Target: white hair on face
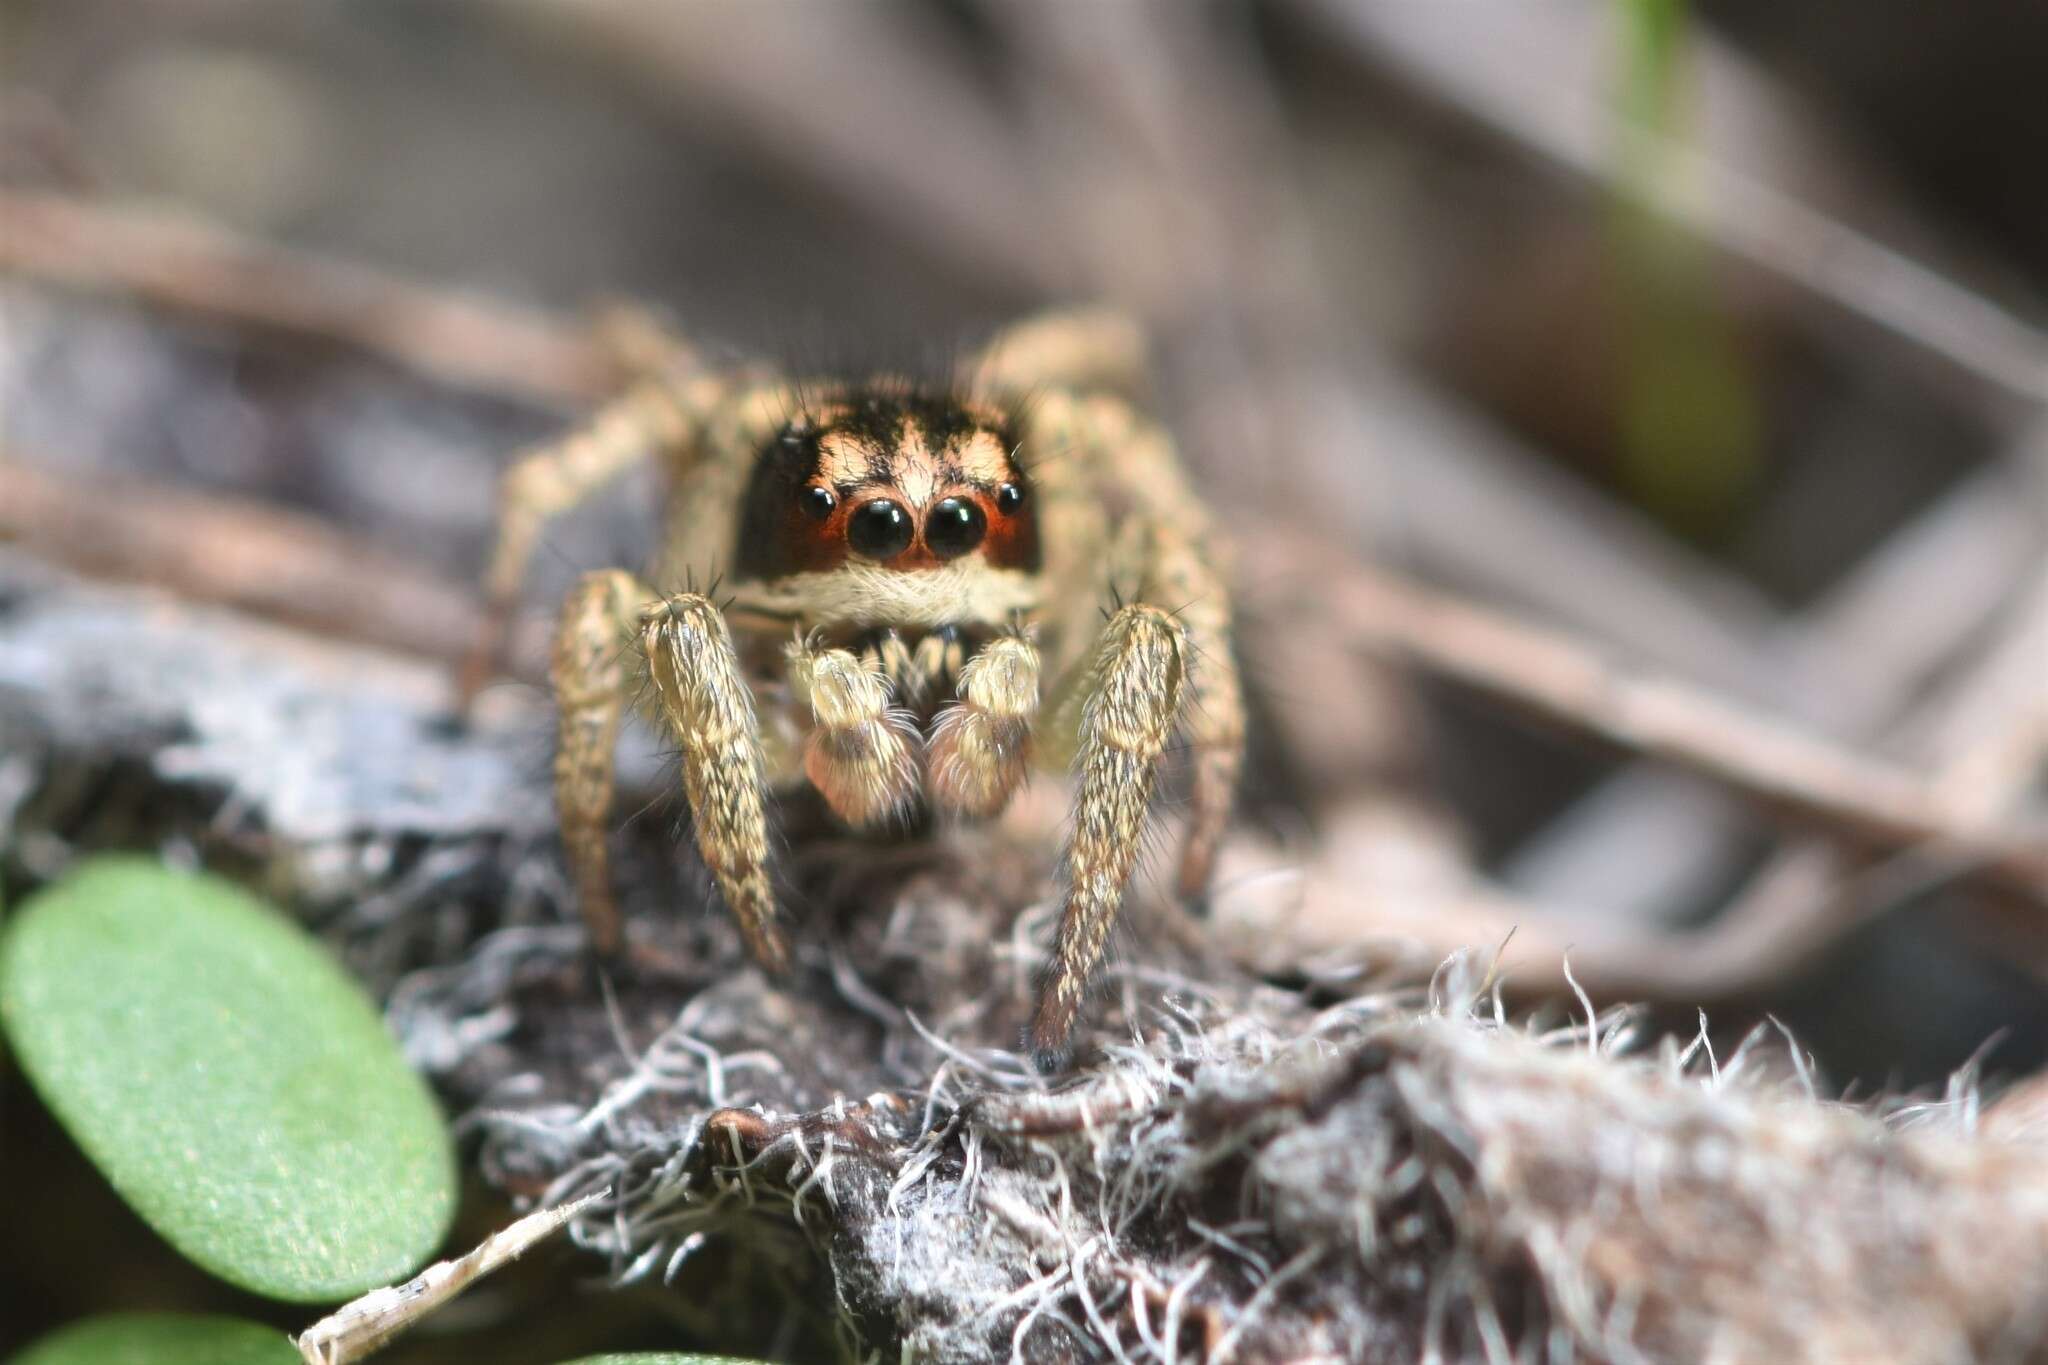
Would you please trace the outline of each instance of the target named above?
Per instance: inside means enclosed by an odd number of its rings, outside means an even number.
[[[1000,625],[1039,606],[1041,583],[1037,576],[1018,570],[991,567],[973,555],[933,569],[907,572],[869,564],[851,564],[836,570],[796,574],[769,582],[736,585],[734,604],[780,616],[868,625],[929,628],[949,624]]]

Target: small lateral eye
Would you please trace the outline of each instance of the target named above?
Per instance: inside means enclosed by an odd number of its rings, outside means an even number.
[[[805,487],[799,495],[799,500],[803,509],[813,520],[822,521],[828,518],[836,507],[838,500],[831,490],[818,485],[810,485]]]
[[[872,559],[883,560],[891,559],[908,547],[914,536],[914,524],[908,511],[900,504],[890,499],[878,498],[862,504],[851,513],[847,528],[848,543],[855,552]]]
[[[1021,506],[1024,500],[1024,490],[1016,484],[1007,482],[1000,485],[996,492],[995,500],[997,509],[1006,515],[1015,513]]]

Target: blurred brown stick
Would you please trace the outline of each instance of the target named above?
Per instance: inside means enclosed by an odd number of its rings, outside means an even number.
[[[1899,900],[1969,868],[1953,849],[1872,850],[1823,833],[1788,840],[1714,922],[1699,929],[1661,930],[1573,913],[1568,903],[1527,903],[1463,870],[1418,878],[1410,856],[1387,865],[1372,853],[1383,817],[1366,810],[1325,813],[1326,840],[1297,872],[1292,906],[1282,911],[1278,929],[1234,893],[1219,900],[1223,934],[1236,958],[1259,971],[1293,971],[1305,960],[1331,970],[1395,961],[1412,970],[1427,970],[1455,951],[1507,947],[1508,991],[1521,998],[1564,994],[1574,982],[1600,1000],[1700,1005],[1755,991],[1798,971],[1853,927]],[[1933,770],[1923,789],[1959,823],[1989,822],[2021,799],[2048,755],[2048,695],[2040,686],[2042,660],[2048,657],[2048,571],[2043,571],[1992,646],[1922,706],[1903,729],[1908,751],[1925,754]],[[2022,899],[1980,898],[1974,903],[2003,913],[1979,917],[1983,926],[2004,932],[2003,949],[2037,972],[2048,971],[2039,951],[2039,921]]]
[[[430,569],[351,537],[320,520],[247,500],[199,494],[141,480],[74,482],[30,467],[0,449],[0,541],[14,541],[45,559],[96,576],[146,583],[193,600],[223,604],[334,636],[453,662],[468,646],[476,620],[474,594],[448,584]]]
[[[2008,605],[2014,587],[2040,558],[2044,527],[2021,452],[1964,477],[1864,558],[1827,593],[1732,658],[1741,669],[1796,678],[1801,685],[1778,697],[1759,699],[1728,690],[1719,675],[1677,670],[1744,701],[1760,700],[1838,743],[1863,744],[1886,737],[1930,678],[1954,666]],[[1502,875],[1523,893],[1542,903],[1582,905],[1626,918],[1671,920],[1697,905],[1703,889],[1723,886],[1754,829],[1744,812],[1723,796],[1648,763],[1618,773],[1582,796],[1517,851]]]
[[[1301,586],[1306,611],[1324,614],[1356,647],[1423,666],[1584,734],[1686,768],[1770,807],[1880,847],[1930,847],[1980,865],[2033,894],[2048,888],[2048,835],[2041,831],[1988,829],[1963,817],[1938,798],[1931,784],[1906,770],[1858,755],[1675,682],[1631,675],[1573,641],[1357,565],[1325,548],[1304,545],[1298,536],[1274,536],[1252,551],[1253,560],[1287,571]]]
[[[452,386],[554,404],[589,402],[609,392],[616,379],[598,338],[553,316],[242,237],[224,230],[160,212],[106,207],[58,194],[0,190],[0,272],[83,289],[134,295],[156,306],[214,321],[270,330],[297,341],[349,347],[386,358]]]
[[[1949,808],[1973,819],[1992,819],[2022,799],[2048,756],[2048,689],[2042,686],[2042,670],[2048,659],[2048,570],[2042,570],[2019,602],[1996,643],[1924,703],[1901,728],[1908,752],[1922,753],[1933,768],[1928,788]],[[1711,927],[1701,933],[1673,935],[1665,944],[1679,951],[1646,950],[1595,965],[1605,968],[1636,966],[1681,973],[1684,979],[1719,991],[1756,988],[1770,978],[1796,970],[1816,952],[1884,903],[1885,873],[1831,839],[1810,837],[1791,841],[1775,853]],[[2019,959],[2041,971],[2037,931],[2029,919],[2016,945]],[[1653,977],[1621,978],[1620,985],[1659,984]]]
[[[2048,561],[2035,570],[2001,635],[1972,666],[1954,679],[1908,729],[1908,745],[1925,752],[1937,766],[1939,788],[1960,808],[1995,810],[2022,796],[2034,781],[2048,752]]]
[[[1933,769],[1928,788],[1945,807],[1973,820],[1990,820],[2001,816],[2024,797],[2048,752],[2048,691],[2041,679],[2048,662],[2048,570],[2043,570],[2021,600],[2000,640],[1927,701],[1903,727],[1909,751],[1922,753]],[[1816,836],[1792,840],[1775,852],[1716,921],[1710,932],[1719,940],[1774,950],[1756,961],[1759,969],[1794,970],[1808,952],[1856,922],[1873,907],[1858,889],[1870,862],[1832,840]]]

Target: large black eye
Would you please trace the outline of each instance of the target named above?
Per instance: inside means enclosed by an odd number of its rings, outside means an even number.
[[[967,553],[981,543],[986,530],[986,519],[979,506],[971,500],[959,497],[948,497],[937,504],[929,514],[925,528],[925,544],[938,557],[948,559]]]
[[[805,512],[814,520],[823,521],[829,517],[836,506],[838,500],[831,490],[817,485],[807,485],[799,495],[799,502]]]
[[[1024,500],[1024,490],[1014,483],[1004,483],[997,488],[996,503],[999,511],[1007,515],[1018,511]]]
[[[913,522],[905,508],[893,500],[882,498],[868,501],[853,511],[848,522],[848,543],[854,551],[864,556],[880,560],[892,559],[909,545],[913,537]]]

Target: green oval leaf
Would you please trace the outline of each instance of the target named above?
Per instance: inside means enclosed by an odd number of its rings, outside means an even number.
[[[220,879],[177,874],[140,859],[106,857],[31,899],[0,942],[0,1020],[27,1076],[63,1126],[129,1204],[185,1256],[226,1281],[271,1297],[304,1303],[343,1299],[406,1276],[426,1260],[444,1237],[455,1203],[455,1170],[449,1138],[430,1092],[404,1061],[362,989],[299,927]]]
[[[8,1365],[299,1365],[300,1356],[282,1331],[230,1317],[135,1313],[95,1317],[57,1329],[12,1358]]]

